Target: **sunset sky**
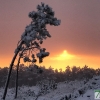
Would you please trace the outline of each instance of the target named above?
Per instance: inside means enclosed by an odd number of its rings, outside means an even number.
[[[0,67],[2,67],[9,66],[11,61],[14,54],[14,51],[17,45],[17,43],[20,39],[21,34],[23,33],[26,26],[30,24],[31,20],[28,16],[28,13],[32,11],[36,11],[36,6],[42,2],[52,7],[55,12],[55,17],[56,17],[61,20],[61,25],[57,26],[46,26],[49,31],[52,37],[45,40],[42,46],[46,48],[46,50],[50,52],[50,56],[46,58],[45,58],[43,63],[38,65],[43,65],[47,67],[51,66],[55,69],[58,68],[58,69],[62,68],[64,70],[66,66],[74,66],[74,65],[82,67],[87,64],[89,67],[96,68],[100,68],[100,0],[10,0],[8,1],[4,0],[0,0]]]

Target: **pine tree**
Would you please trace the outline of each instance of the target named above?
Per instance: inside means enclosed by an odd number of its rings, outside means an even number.
[[[14,57],[13,57],[11,62],[9,71],[7,80],[5,86],[4,94],[3,95],[3,99],[5,100],[6,95],[9,82],[12,69],[13,66],[17,56],[19,53],[19,57],[17,67],[16,84],[16,91],[15,98],[17,97],[17,93],[18,81],[18,71],[21,57],[24,61],[25,62],[30,62],[34,64],[35,66],[36,61],[37,61],[35,57],[36,55],[39,60],[39,63],[42,63],[43,62],[43,58],[47,56],[49,56],[49,52],[48,51],[47,53],[45,48],[41,48],[41,46],[40,45],[44,42],[42,41],[48,37],[52,37],[51,36],[47,30],[46,27],[47,23],[48,24],[56,26],[60,25],[60,20],[59,20],[55,17],[54,16],[55,14],[51,7],[48,5],[43,4],[45,3],[40,3],[42,4],[37,6],[37,11],[33,11],[29,13],[29,17],[32,19],[31,23],[27,26],[26,26],[25,30],[21,36],[21,38],[17,45],[17,48],[15,49],[15,53]],[[39,52],[35,54],[33,53],[36,48]]]

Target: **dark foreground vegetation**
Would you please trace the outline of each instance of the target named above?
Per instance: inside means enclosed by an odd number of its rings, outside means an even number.
[[[87,66],[86,65],[82,68],[74,66],[72,68],[69,66],[67,66],[65,71],[62,71],[61,68],[59,72],[57,69],[55,70],[54,71],[52,67],[49,67],[47,70],[44,66],[37,69],[31,65],[31,67],[27,68],[29,67],[24,66],[24,64],[21,64],[19,67],[19,77],[18,82],[19,86],[25,85],[30,86],[36,85],[39,81],[48,80],[52,81],[50,80],[52,80],[56,82],[56,83],[66,81],[82,80],[84,79],[88,80],[92,78],[95,75],[100,75],[100,70],[99,68],[97,69],[90,68]],[[0,87],[4,87],[6,81],[9,68],[7,67],[3,67],[5,68],[0,68]],[[16,66],[14,66],[13,69],[11,76],[10,81],[9,87],[13,87],[15,86],[16,72]],[[43,73],[42,71],[43,69]]]

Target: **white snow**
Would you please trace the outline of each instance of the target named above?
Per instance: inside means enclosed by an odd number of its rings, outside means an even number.
[[[40,86],[31,86],[33,87],[23,86],[18,88],[18,95],[17,99],[14,99],[15,92],[15,88],[8,89],[7,96],[6,95],[6,100],[66,100],[68,99],[65,99],[65,96],[69,97],[71,93],[71,99],[68,100],[94,100],[95,100],[94,97],[94,90],[100,90],[100,76],[94,76],[93,78],[86,82],[86,80],[79,81],[75,80],[76,81],[66,82],[68,81],[58,83],[57,88],[58,89],[52,90],[48,93],[43,95],[44,94],[40,95],[39,94],[40,90],[41,91],[39,87]],[[2,100],[2,96],[3,94],[4,88],[0,88],[0,100]],[[78,91],[78,90],[82,90],[84,91],[83,95],[80,95]]]

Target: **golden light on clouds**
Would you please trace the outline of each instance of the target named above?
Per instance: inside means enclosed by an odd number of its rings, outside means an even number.
[[[77,56],[69,54],[65,49],[61,54],[55,55],[56,56],[49,58],[52,60],[63,60],[72,59],[76,57]]]
[[[80,67],[78,66],[83,67],[84,65],[88,65],[90,67],[94,68],[98,68],[100,65],[99,60],[100,62],[100,57],[97,57],[85,55],[81,55],[71,54],[66,50],[62,50],[62,51],[59,52],[61,53],[55,52],[51,52],[50,56],[47,57],[43,59],[43,63],[40,63],[39,65],[38,60],[36,64],[40,66],[46,66],[44,67],[49,68],[50,66],[55,69],[57,69],[59,70],[61,67],[63,71],[66,69],[66,66],[70,66],[71,67],[75,66]],[[5,66],[9,67],[10,64],[12,59],[13,55],[8,55],[7,57],[5,56],[0,57],[3,59],[0,59],[0,67],[5,67]],[[23,63],[23,59],[21,59],[21,64]],[[29,63],[27,64],[28,63],[24,63],[25,65],[29,65]],[[17,63],[15,62],[14,64],[16,65]],[[17,58],[16,61],[18,60]]]

